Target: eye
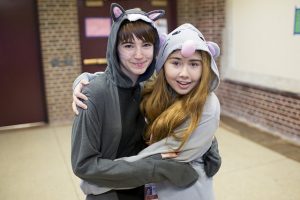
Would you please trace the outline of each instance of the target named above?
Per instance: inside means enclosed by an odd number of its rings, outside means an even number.
[[[145,43],[144,42],[143,47],[152,47],[154,45],[151,43]]]
[[[124,48],[133,48],[133,45],[129,43],[126,43],[122,45]]]
[[[190,64],[192,68],[197,68],[201,66],[201,63],[199,62],[193,62]]]
[[[179,65],[179,62],[177,61],[173,61],[172,64],[175,65]]]
[[[176,60],[172,60],[170,63],[174,66],[176,67],[180,66],[180,62]]]

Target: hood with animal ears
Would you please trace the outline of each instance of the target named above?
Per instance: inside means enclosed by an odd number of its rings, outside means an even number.
[[[164,15],[164,10],[156,10],[148,12],[147,13],[139,9],[133,9],[125,10],[118,4],[112,2],[110,11],[113,22],[108,40],[107,50],[106,54],[108,62],[108,65],[106,70],[110,75],[112,80],[119,86],[127,88],[132,87],[132,83],[131,79],[124,74],[121,70],[119,61],[117,55],[117,41],[118,32],[124,21],[135,21],[140,20],[144,21],[154,27],[157,32],[157,37],[156,41],[154,45],[154,58],[155,58],[159,50],[159,36],[156,25],[155,27],[154,21]],[[156,59],[154,59],[150,65],[144,74],[139,77],[136,84],[144,81],[150,78],[154,71],[155,67]]]
[[[220,49],[218,45],[214,42],[206,41],[202,33],[196,28],[192,25],[187,23],[180,26],[167,35],[164,39],[165,40],[160,49],[158,56],[157,55],[156,71],[159,72],[163,66],[166,61],[168,57],[173,51],[177,50],[181,50],[181,54],[185,57],[191,56],[196,50],[200,50],[208,52],[211,57],[211,68],[214,74],[214,77],[211,83],[210,91],[214,91],[218,86],[220,82],[219,73],[215,60],[220,54]]]

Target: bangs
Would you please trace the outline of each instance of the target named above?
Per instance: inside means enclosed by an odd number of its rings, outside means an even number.
[[[128,21],[126,21],[122,26],[118,34],[118,42],[131,42],[134,40],[134,36],[143,41],[144,42],[151,42],[149,43],[155,44],[155,42],[157,35],[157,31],[148,23],[140,20],[132,22]]]

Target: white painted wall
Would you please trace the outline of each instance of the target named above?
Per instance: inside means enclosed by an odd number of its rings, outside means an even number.
[[[223,35],[223,41],[221,67],[221,77],[225,79],[233,80],[266,87],[300,94],[300,35],[294,35],[294,29],[295,7],[300,8],[300,0],[226,0],[226,12],[225,27]]]

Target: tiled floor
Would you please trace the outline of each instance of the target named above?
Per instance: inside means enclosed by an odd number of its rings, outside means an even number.
[[[83,200],[84,197],[78,186],[78,180],[73,174],[70,165],[70,139],[71,126],[49,126],[19,130],[0,132],[0,200]],[[223,160],[222,168],[215,177],[215,189],[217,200],[300,200],[300,163],[295,159],[288,158],[283,154],[252,141],[243,137],[228,125],[232,124],[223,124],[219,129],[217,135],[219,146]],[[291,155],[300,149],[300,147],[293,146],[294,149],[289,151]],[[247,128],[240,131],[245,132],[249,131]]]
[[[249,126],[245,124],[232,119],[233,118],[222,116],[222,125],[231,132],[239,135],[252,141],[283,155],[296,161],[300,162],[300,147],[294,144],[292,144],[268,133]]]

